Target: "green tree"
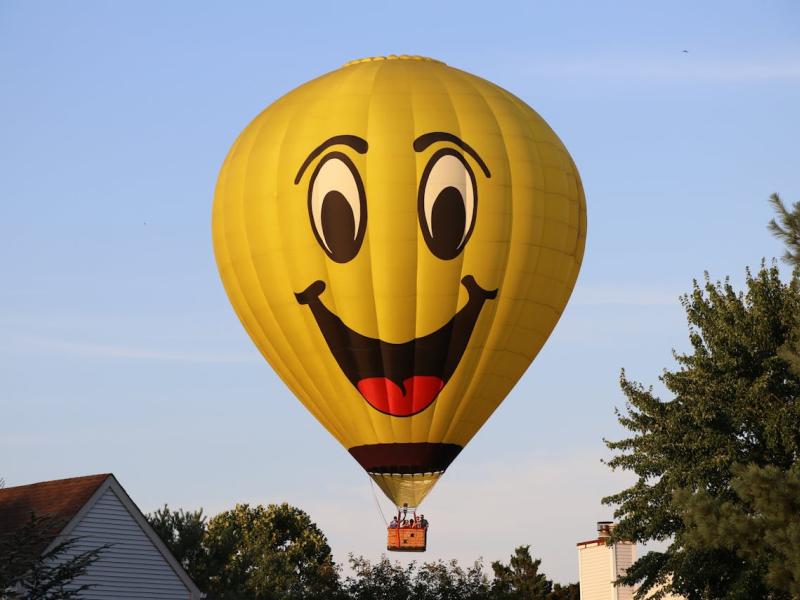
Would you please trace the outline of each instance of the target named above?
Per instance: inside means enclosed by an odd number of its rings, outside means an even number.
[[[531,558],[529,546],[520,546],[515,551],[507,565],[499,561],[492,563],[494,578],[491,584],[485,574],[480,559],[464,570],[455,560],[418,563],[412,561],[405,565],[390,561],[385,555],[375,564],[364,558],[350,555],[349,562],[352,573],[346,578],[343,588],[344,596],[350,600],[471,600],[579,600],[578,584],[571,584],[567,586],[554,585],[539,570],[541,560]]]
[[[411,598],[422,600],[488,600],[491,596],[487,578],[483,571],[482,564],[479,560],[465,570],[454,560],[448,561],[424,562],[417,572],[416,577],[411,589]]]
[[[555,583],[552,592],[547,596],[548,600],[580,600],[579,584],[574,583],[563,586],[561,584]]]
[[[54,531],[60,530],[64,523],[50,516],[31,513],[30,518],[17,530],[0,536],[0,598],[11,600],[68,600],[80,598],[90,585],[76,585],[74,580],[84,574],[89,566],[96,561],[108,545],[82,552],[75,552],[76,538],[69,538],[59,542],[45,552],[52,540]]]
[[[305,512],[286,503],[279,505],[260,506],[239,505],[208,520],[203,543],[208,577],[208,591],[212,597],[222,600],[279,600],[335,598],[339,592],[338,566],[334,563],[326,538]]]
[[[344,591],[345,597],[351,600],[408,600],[411,596],[411,592],[417,567],[415,562],[411,562],[404,566],[397,562],[392,562],[385,555],[374,564],[364,557],[349,555],[349,563],[353,574],[348,576],[344,582]]]
[[[385,556],[373,564],[367,558],[350,555],[349,562],[352,572],[346,579],[343,586],[344,596],[350,600],[407,600],[411,597],[415,600],[489,600],[493,597],[481,562],[477,561],[465,570],[455,560],[428,562],[420,564],[413,561],[405,565],[391,561]]]
[[[734,500],[717,497],[704,489],[695,491],[685,490],[676,493],[675,498],[686,526],[686,543],[694,547],[728,551],[752,565],[760,565],[765,572],[764,580],[775,597],[800,597],[800,463],[796,460],[787,468],[783,465],[737,464],[732,470],[731,487],[735,495]],[[794,267],[793,278],[798,276],[800,265],[800,203],[795,203],[790,211],[776,193],[769,200],[776,212],[776,217],[769,222],[769,228],[787,247],[783,258]],[[800,324],[795,323],[783,345],[778,350],[778,356],[786,361],[795,375],[800,375],[800,357],[798,341],[800,337]]]
[[[641,583],[639,598],[659,584],[690,599],[789,598],[785,590],[778,587],[763,553],[755,558],[719,538],[712,543],[699,524],[710,514],[734,507],[737,512],[755,516],[760,505],[747,489],[751,469],[776,469],[785,473],[794,467],[800,452],[800,379],[779,351],[793,334],[800,314],[800,293],[797,279],[783,283],[774,264],[754,274],[747,272],[745,293],[736,292],[730,282],[695,284],[692,292],[681,299],[689,322],[691,352],[674,354],[679,368],[664,371],[660,379],[673,398],[664,402],[650,389],[621,375],[621,387],[628,400],[625,413],[618,412],[619,421],[631,434],[629,438],[605,442],[616,454],[609,462],[610,467],[633,472],[638,478],[632,486],[603,500],[615,506],[619,522],[613,538],[644,542],[658,540],[670,543],[665,551],[648,553],[637,561],[620,582],[628,584]]]
[[[207,589],[208,585],[207,560],[206,550],[203,544],[206,531],[206,518],[203,514],[202,508],[196,511],[172,510],[165,504],[163,508],[146,515],[148,522],[197,585],[202,589]]]
[[[494,577],[492,584],[492,597],[501,600],[547,600],[552,590],[552,584],[543,573],[538,572],[541,564],[541,559],[533,559],[530,553],[530,546],[518,546],[507,565],[500,561],[492,562]]]

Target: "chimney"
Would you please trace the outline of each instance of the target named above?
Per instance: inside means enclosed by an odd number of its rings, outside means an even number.
[[[598,537],[601,539],[606,539],[610,537],[615,526],[612,521],[598,521],[597,524]]]

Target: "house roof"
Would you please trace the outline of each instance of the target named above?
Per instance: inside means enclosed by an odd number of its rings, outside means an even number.
[[[146,518],[112,474],[107,473],[38,483],[0,489],[0,536],[14,532],[28,521],[32,511],[39,515],[48,515],[55,518],[57,525],[50,533],[49,546],[46,541],[45,552],[60,540],[67,537],[104,493],[112,491],[133,520],[187,587],[193,600],[203,597],[196,585],[149,524]]]
[[[43,482],[0,489],[0,536],[14,532],[29,520],[32,512],[39,516],[52,516],[57,527],[52,533],[54,538],[83,507],[103,482],[112,475],[106,473],[88,476]]]

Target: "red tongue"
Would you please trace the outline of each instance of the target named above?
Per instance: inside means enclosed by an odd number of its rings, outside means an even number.
[[[433,376],[413,376],[404,381],[405,392],[395,383],[387,378],[381,377],[366,378],[359,381],[357,387],[363,396],[372,407],[384,413],[394,416],[402,417],[414,415],[428,407],[436,398],[444,386],[444,382],[441,378]]]

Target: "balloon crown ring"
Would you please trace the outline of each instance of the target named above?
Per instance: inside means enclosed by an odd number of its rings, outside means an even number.
[[[404,55],[392,55],[369,57],[352,60],[345,63],[342,67],[345,67],[368,62],[391,61],[406,61],[427,62],[443,64],[447,64],[442,61],[428,57],[417,55]]]

